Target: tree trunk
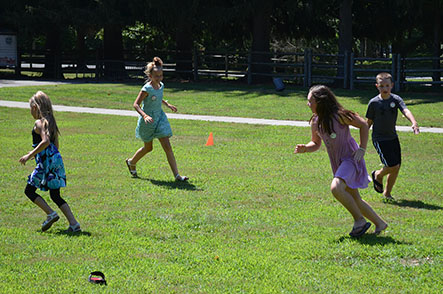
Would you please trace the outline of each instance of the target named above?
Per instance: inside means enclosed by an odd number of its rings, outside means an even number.
[[[188,18],[193,17],[186,13],[183,13],[178,20],[178,24],[176,32],[176,70],[179,76],[186,79],[191,79],[193,76],[193,62],[192,60],[193,44],[192,21]]]
[[[436,58],[440,58],[441,54],[441,23],[440,12],[442,8],[442,6],[440,0],[434,0],[435,9],[434,10],[434,29],[433,52],[433,56]],[[441,72],[434,72],[432,77],[434,82],[442,80],[441,79]],[[433,69],[435,70],[439,70],[440,68],[440,59],[437,59],[433,61]],[[436,87],[440,87],[441,86],[437,84],[433,85]]]
[[[45,51],[45,66],[43,72],[43,77],[51,79],[59,79],[63,78],[61,71],[61,59],[60,54],[61,56],[60,35],[60,30],[55,27],[47,30],[46,36]]]
[[[252,37],[251,58],[252,66],[251,64],[252,83],[268,82],[271,78],[265,75],[271,73],[271,66],[263,64],[253,64],[256,63],[270,63],[270,17],[272,10],[272,3],[268,1],[257,7],[252,18]],[[253,75],[255,74],[266,74],[264,75]]]
[[[345,52],[351,53],[353,45],[352,22],[352,6],[353,0],[342,0],[340,4],[339,15],[340,20],[339,23],[339,38],[338,42],[339,48],[339,54],[344,56]],[[344,76],[345,71],[344,67],[347,63],[344,57],[338,57],[338,64],[339,66],[337,72],[337,76],[340,77]]]
[[[104,75],[106,79],[123,79],[128,77],[125,68],[123,53],[122,28],[120,24],[107,24],[104,28]]]
[[[85,42],[86,32],[87,30],[85,26],[79,26],[76,31],[77,32],[76,45],[76,58],[77,68],[80,69],[85,69],[86,67],[86,46]]]

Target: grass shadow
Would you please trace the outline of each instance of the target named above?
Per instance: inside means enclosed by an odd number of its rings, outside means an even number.
[[[354,241],[359,243],[373,246],[376,245],[382,245],[382,246],[390,244],[401,245],[411,245],[411,243],[398,241],[393,238],[389,236],[383,236],[372,234],[366,234],[359,238],[353,238],[349,236],[344,236],[340,237],[337,241],[337,243],[341,243],[348,240]]]
[[[92,234],[91,233],[86,231],[76,232],[68,232],[65,230],[64,230],[61,229],[54,233],[56,235],[61,235],[77,237],[82,236],[92,236]]]
[[[203,191],[203,190],[192,184],[187,181],[185,182],[173,181],[169,181],[157,180],[146,178],[138,177],[135,179],[145,180],[150,182],[155,185],[167,188],[168,189],[177,189],[193,191]]]
[[[408,207],[420,209],[435,210],[443,210],[443,207],[441,206],[430,204],[425,203],[420,200],[407,200],[401,199],[403,200],[386,201],[385,203],[402,207]]]

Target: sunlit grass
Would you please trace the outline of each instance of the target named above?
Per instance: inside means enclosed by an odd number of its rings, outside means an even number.
[[[441,293],[443,289],[441,272],[443,247],[442,210],[443,142],[441,134],[400,133],[403,155],[402,169],[393,193],[398,202],[386,203],[370,187],[361,191],[362,195],[390,225],[386,234],[378,237],[369,234],[358,240],[349,239],[348,234],[352,226],[351,216],[334,199],[329,191],[331,173],[328,157],[323,147],[317,153],[298,155],[292,154],[295,144],[308,142],[310,129],[171,120],[174,135],[171,140],[181,174],[191,177],[189,184],[175,183],[160,145],[155,141],[153,152],[140,161],[138,168],[140,179],[131,178],[123,161],[142,145],[134,136],[136,118],[72,113],[55,113],[61,130],[60,147],[68,177],[68,186],[61,191],[82,225],[83,234],[66,235],[67,222],[63,217],[47,233],[38,232],[45,215],[23,193],[27,176],[33,169],[32,161],[22,168],[17,160],[30,150],[33,119],[26,109],[0,108],[0,138],[2,149],[0,187],[1,196],[0,209],[0,293],[92,293],[104,291],[108,293],[418,293]],[[117,107],[132,100],[134,88],[127,86],[110,91]],[[104,271],[109,285],[102,287],[86,282],[89,273],[95,270]],[[366,159],[368,171],[379,167],[379,160],[374,150],[368,148]],[[77,97],[64,87],[46,88],[60,104],[63,91]],[[84,89],[99,97],[97,87],[115,89],[107,85],[93,85]],[[215,146],[204,146],[209,132],[214,132]],[[127,100],[118,102],[114,94],[128,91]],[[21,88],[24,99],[36,89]],[[41,193],[58,212],[46,193]],[[176,98],[181,105],[189,96],[182,98]],[[304,113],[308,110],[303,101]]]
[[[276,92],[273,86],[269,85],[255,86],[249,86],[242,83],[210,82],[188,83],[181,83],[165,80],[165,88],[164,97],[178,108],[179,113],[208,115],[229,116],[305,121],[309,120],[311,114],[306,104],[307,89],[289,86],[282,92]],[[49,95],[54,104],[133,110],[132,105],[144,81],[135,81],[129,84],[109,83],[89,83],[22,87],[0,88],[0,100],[28,101],[31,96],[38,90],[43,90]],[[443,107],[443,100],[439,93],[417,93],[399,93],[416,118],[420,126],[433,127],[443,127],[442,111]],[[357,112],[365,117],[368,101],[378,93],[374,86],[373,90],[352,91],[339,89],[334,89],[339,100],[345,107]],[[399,115],[398,125],[411,125],[408,120]]]

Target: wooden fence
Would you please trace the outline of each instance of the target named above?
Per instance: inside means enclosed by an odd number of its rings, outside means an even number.
[[[316,54],[311,49],[307,49],[303,52],[216,52],[195,50],[184,55],[190,57],[186,59],[177,59],[179,52],[171,51],[142,52],[138,51],[125,51],[123,60],[104,60],[98,52],[88,52],[79,60],[79,56],[73,52],[64,52],[58,57],[54,56],[50,66],[54,66],[54,73],[59,76],[65,74],[75,74],[75,77],[87,77],[99,79],[113,79],[126,78],[130,76],[143,76],[143,71],[147,61],[154,56],[161,56],[164,62],[164,71],[166,75],[184,75],[191,79],[197,80],[209,77],[243,79],[250,84],[259,78],[263,79],[279,78],[285,82],[308,87],[314,84],[323,83],[334,83],[334,86],[352,89],[356,88],[359,84],[374,83],[376,74],[383,71],[392,73],[395,83],[396,91],[413,84],[423,86],[434,85],[443,86],[443,57],[403,57],[399,54],[393,54],[388,58],[379,58],[357,57],[354,53],[336,54]],[[19,61],[20,66],[16,67],[17,75],[22,71],[43,72],[47,59],[44,51],[31,51],[20,54]],[[119,68],[123,70],[109,72],[109,68]]]

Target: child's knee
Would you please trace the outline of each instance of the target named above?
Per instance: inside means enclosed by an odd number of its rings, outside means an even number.
[[[25,189],[24,192],[27,197],[33,202],[35,202],[35,201],[39,195],[35,192],[36,190],[36,188],[28,184]]]
[[[330,188],[330,189],[333,194],[339,192],[341,192],[344,188],[342,183],[340,179],[338,178],[334,178],[331,183]]]
[[[397,164],[397,165],[390,167],[389,166],[390,173],[394,172],[398,172],[400,169],[401,164]]]
[[[147,153],[151,152],[153,150],[153,146],[154,145],[150,144],[145,143],[143,149],[144,152]]]
[[[172,151],[172,147],[169,141],[170,140],[162,140],[161,143],[163,150],[167,153],[173,152]]]
[[[165,146],[163,146],[164,151],[167,153],[172,153],[172,148],[170,144],[169,144]]]

